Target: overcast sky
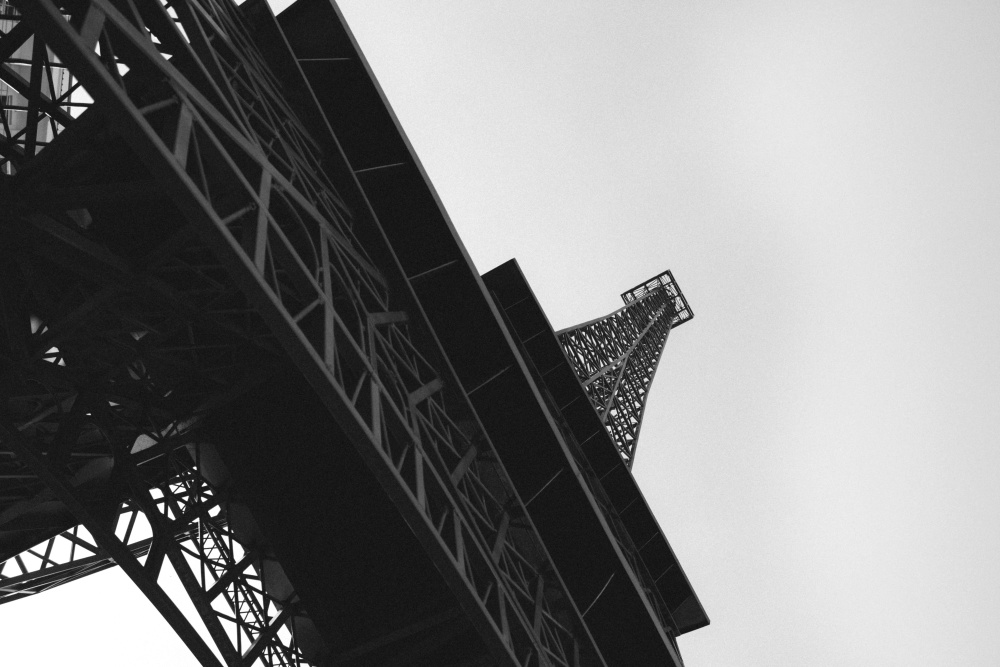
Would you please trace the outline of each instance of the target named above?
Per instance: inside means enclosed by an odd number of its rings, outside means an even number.
[[[619,292],[670,267],[693,307],[695,319],[672,333],[652,393],[633,470],[713,623],[679,639],[687,667],[763,666],[948,665],[994,667],[1000,663],[1000,496],[997,434],[1000,429],[1000,224],[1000,4],[993,2],[516,2],[382,2],[343,0],[343,11],[480,272],[516,256],[556,329],[615,310]],[[74,649],[105,665],[159,664],[134,657],[144,647],[169,665],[194,664],[184,650],[138,593],[104,575],[0,609],[7,658],[7,633],[21,617],[31,626],[73,623],[64,632],[99,633],[123,652],[110,655],[93,640]],[[122,606],[121,615],[92,621],[94,596]],[[128,618],[148,630],[116,630]],[[47,656],[34,664],[70,664]]]

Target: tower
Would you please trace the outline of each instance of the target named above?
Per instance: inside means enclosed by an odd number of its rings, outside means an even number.
[[[640,427],[648,393],[668,336],[671,329],[693,318],[693,313],[669,270],[621,294],[625,306],[607,316],[560,331],[558,337],[593,405],[612,437],[623,459],[630,469],[633,465]]]
[[[276,18],[263,0],[129,0],[24,0],[0,40],[1,78],[24,98],[25,127],[53,127],[51,142],[32,142],[32,134],[0,136],[0,364],[0,605],[119,566],[169,623],[201,665],[474,665],[591,667],[630,664],[681,664],[675,636],[708,624],[701,604],[515,265],[479,277],[337,8],[328,0],[301,0]],[[197,614],[188,618],[159,582],[168,563]]]

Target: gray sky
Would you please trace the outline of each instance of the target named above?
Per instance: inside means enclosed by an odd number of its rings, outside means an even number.
[[[697,315],[672,335],[653,387],[634,472],[713,622],[679,639],[688,667],[900,665],[923,664],[995,667],[999,663],[1000,539],[997,433],[1000,429],[1000,309],[995,292],[1000,278],[1000,6],[995,2],[743,2],[344,2],[340,5],[480,271],[516,256],[556,329],[618,308],[620,291],[670,267]],[[157,647],[147,664],[194,664],[148,604],[117,575],[103,575],[0,609],[4,636],[26,636],[41,624],[72,624],[73,664],[134,664],[134,651]],[[49,652],[23,662],[53,666],[67,661]],[[84,636],[90,632],[116,644],[113,655]],[[103,602],[124,608],[112,623],[100,611]],[[144,629],[119,630],[127,620]]]

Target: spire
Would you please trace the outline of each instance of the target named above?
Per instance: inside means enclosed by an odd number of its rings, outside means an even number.
[[[668,335],[671,329],[693,318],[693,313],[669,270],[621,294],[626,306],[608,315],[558,332],[557,336],[568,358],[599,416],[608,430],[627,466],[631,469],[647,396]]]

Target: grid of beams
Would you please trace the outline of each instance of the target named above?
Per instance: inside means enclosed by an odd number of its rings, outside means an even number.
[[[0,571],[3,602],[49,588],[115,564],[124,569],[205,665],[226,665],[297,664],[326,654],[323,646],[308,647],[309,618],[267,551],[248,547],[228,527],[229,499],[202,474],[201,417],[258,383],[277,365],[292,363],[308,380],[427,551],[498,664],[578,666],[583,655],[596,653],[507,475],[463,396],[444,397],[450,380],[427,361],[437,353],[414,341],[411,296],[397,266],[377,267],[352,231],[352,222],[323,169],[323,150],[298,119],[253,41],[242,12],[227,0],[21,2],[22,19],[0,38],[0,53],[10,57],[32,39],[27,108],[61,122],[63,130],[50,145],[32,144],[31,131],[6,136],[9,181],[4,182],[15,247],[42,248],[18,259],[19,275],[2,297],[14,385],[5,389],[11,410],[0,434],[0,531],[6,518],[20,520]],[[118,206],[137,206],[164,219],[164,228],[114,250],[88,232]],[[178,574],[214,643],[210,649],[156,582],[165,558]],[[85,146],[121,144],[136,163],[132,170],[73,170]],[[68,97],[59,97],[34,82],[56,62],[71,74]],[[78,98],[88,111],[74,115],[63,109]],[[60,249],[54,260],[40,259],[51,246]],[[140,516],[150,535],[133,530]]]
[[[693,314],[671,275],[668,271],[622,294],[626,306],[605,317],[560,331],[557,336],[580,381],[628,467],[632,467],[647,396],[671,328],[691,319]]]

